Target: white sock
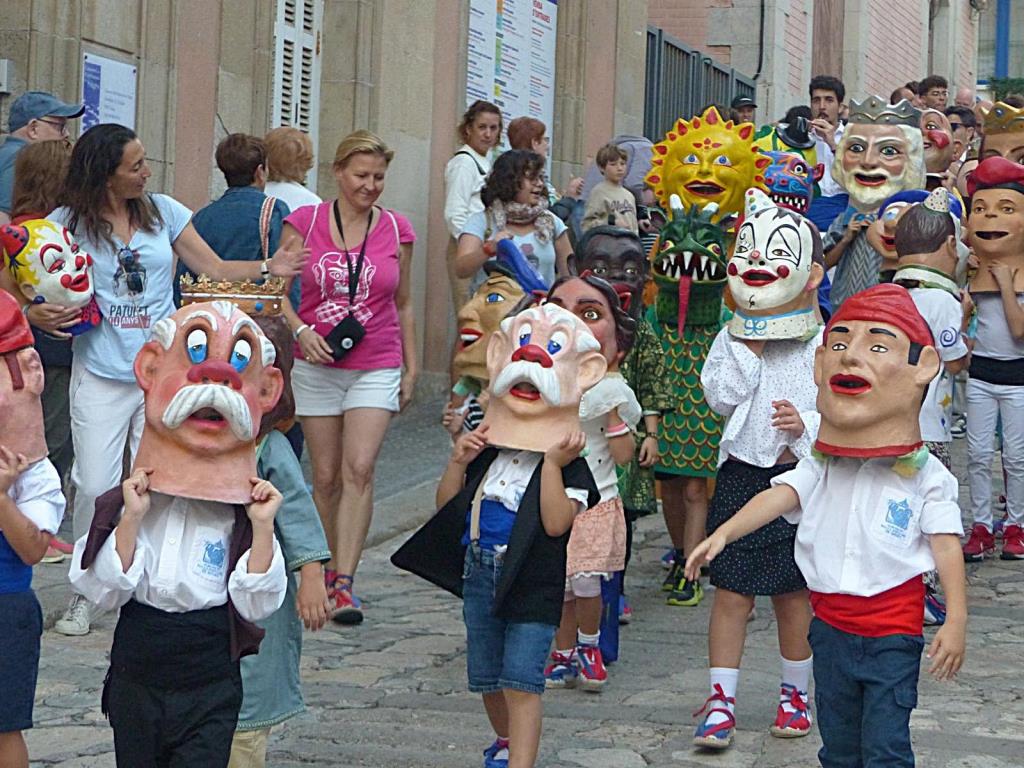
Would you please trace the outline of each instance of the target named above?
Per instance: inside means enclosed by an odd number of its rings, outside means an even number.
[[[710,685],[710,695],[716,695],[716,685],[721,686],[726,698],[735,699],[738,682],[739,669],[731,668],[713,667],[709,669]],[[714,712],[706,715],[705,722],[710,725],[715,725],[729,720],[722,712]],[[717,700],[710,703],[709,708],[726,709],[730,712],[734,712],[734,704]]]
[[[802,694],[807,695],[813,663],[813,656],[799,661],[792,661],[780,656],[782,671],[782,683],[794,686]],[[780,701],[785,711],[791,713],[796,711],[790,702],[790,698],[780,693]]]
[[[577,641],[579,645],[595,647],[599,645],[600,631],[599,629],[597,633],[591,635],[578,630],[577,633]]]
[[[561,655],[567,658],[572,658],[575,651],[575,648],[564,649],[556,649],[556,653]]]

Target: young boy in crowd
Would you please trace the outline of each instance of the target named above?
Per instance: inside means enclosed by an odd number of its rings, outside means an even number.
[[[32,566],[40,561],[61,523],[65,505],[59,475],[48,459],[40,397],[43,387],[42,365],[33,346],[33,336],[17,302],[7,293],[0,290],[0,355],[6,365],[0,365],[0,648],[0,673],[4,694],[0,703],[0,766],[7,768],[28,768],[28,751],[21,731],[32,728],[34,699],[39,662],[42,621],[40,606],[31,587]]]
[[[480,694],[496,739],[484,752],[484,768],[530,768],[536,761],[541,734],[545,660],[562,616],[569,534],[576,515],[598,503],[600,497],[585,459],[578,457],[586,442],[579,426],[580,396],[604,376],[607,365],[599,344],[582,320],[558,306],[547,304],[505,319],[488,345],[489,404],[482,426],[458,438],[435,495],[440,511],[396,552],[391,561],[462,598],[467,642],[467,671],[470,690]]]
[[[941,363],[929,329],[904,287],[884,283],[848,298],[829,322],[814,362],[821,422],[813,456],[801,459],[796,468],[772,479],[772,487],[756,496],[692,552],[685,567],[691,579],[728,544],[781,516],[798,526],[794,555],[808,586],[815,615],[810,628],[819,729],[824,744],[818,754],[821,765],[914,765],[909,726],[911,713],[916,705],[922,638],[923,573],[936,567],[947,599],[947,617],[927,651],[931,674],[940,680],[954,677],[963,663],[967,611],[964,567],[958,546],[962,529],[955,477],[922,444],[917,411],[906,403],[921,402]]]
[[[621,185],[626,175],[628,157],[626,151],[617,145],[609,143],[599,149],[595,160],[604,179],[593,187],[588,197],[580,229],[584,232],[593,227],[610,223],[628,229],[638,235],[637,207],[633,194]]]

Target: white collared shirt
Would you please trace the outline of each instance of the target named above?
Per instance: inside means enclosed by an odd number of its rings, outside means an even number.
[[[501,502],[508,510],[518,510],[523,496],[535,470],[543,457],[542,453],[534,451],[502,449],[491,464],[483,481],[483,499]],[[586,489],[574,488],[565,488],[566,496],[578,504],[577,513],[587,508],[588,495]]]
[[[787,447],[799,459],[809,456],[821,419],[816,410],[817,387],[813,379],[815,350],[821,344],[822,332],[810,341],[766,341],[761,357],[751,351],[743,342],[731,336],[724,327],[716,336],[702,370],[701,381],[707,405],[727,419],[720,444],[718,466],[722,465],[729,456],[751,465],[764,468],[772,467]],[[772,426],[772,401],[788,399],[798,411],[804,423],[804,433],[795,440],[790,434]]]
[[[803,458],[795,469],[771,479],[772,486],[787,484],[798,493],[800,506],[783,517],[798,525],[794,555],[810,591],[870,597],[899,585],[936,567],[927,537],[934,534],[963,535],[956,478],[930,453],[924,466],[908,479],[892,471],[893,459]]]
[[[815,141],[816,153],[818,162],[824,166],[823,178],[819,181],[819,187],[822,196],[831,197],[846,193],[846,190],[832,177],[832,166],[835,156],[834,152],[825,140],[813,134]],[[835,134],[835,140],[837,147],[845,131],[845,124],[840,122]]]
[[[81,562],[87,535],[76,541],[69,578],[76,591],[105,611],[117,609],[133,598],[142,604],[173,613],[204,609],[223,605],[230,598],[241,616],[251,622],[267,618],[282,605],[287,585],[283,556],[275,536],[272,562],[266,573],[252,574],[248,572],[249,551],[243,553],[233,571],[228,572],[230,542],[234,519],[233,507],[227,504],[189,499],[151,492],[151,505],[139,528],[133,561],[127,571],[123,570],[120,558],[116,551],[117,530],[107,539],[89,570],[82,571]]]

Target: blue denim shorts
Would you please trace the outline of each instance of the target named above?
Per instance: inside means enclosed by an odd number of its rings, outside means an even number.
[[[556,628],[552,625],[536,622],[510,622],[493,615],[495,587],[501,575],[501,559],[492,551],[471,544],[466,550],[463,577],[463,614],[467,632],[467,665],[469,690],[476,693],[491,693],[506,689],[513,689],[541,695],[545,689],[544,668]]]

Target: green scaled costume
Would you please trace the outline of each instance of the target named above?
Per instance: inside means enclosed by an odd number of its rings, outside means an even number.
[[[656,469],[659,473],[692,477],[715,477],[723,420],[706,403],[700,381],[702,368],[713,341],[721,327],[722,298],[726,281],[726,236],[724,230],[711,220],[718,207],[713,204],[684,212],[678,197],[672,196],[672,220],[660,231],[658,247],[651,254],[653,280],[658,290],[655,304],[648,308],[647,316],[664,346],[668,377],[674,389],[675,409],[663,415],[659,445],[660,457]]]

